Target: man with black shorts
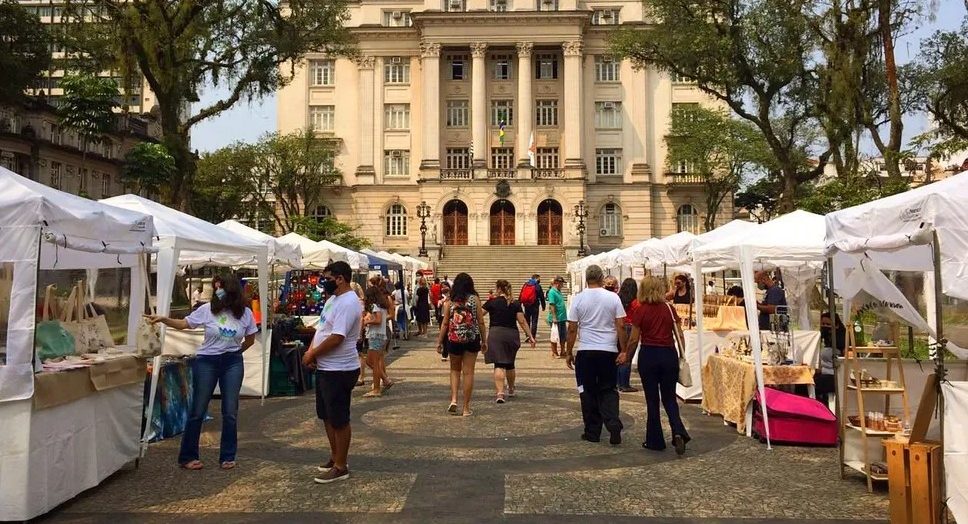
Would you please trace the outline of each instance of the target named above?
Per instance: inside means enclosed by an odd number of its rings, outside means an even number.
[[[333,262],[323,272],[323,286],[327,299],[322,310],[316,334],[302,361],[305,366],[316,369],[316,410],[318,418],[323,420],[331,451],[331,456],[327,463],[316,468],[320,474],[313,479],[317,483],[324,484],[349,478],[347,459],[351,439],[350,412],[351,395],[360,373],[356,344],[361,332],[362,307],[356,294],[351,289],[352,268],[345,262]]]

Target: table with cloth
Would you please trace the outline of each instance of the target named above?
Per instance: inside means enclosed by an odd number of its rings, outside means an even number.
[[[707,413],[722,415],[725,422],[735,423],[740,434],[746,432],[748,421],[747,412],[756,390],[754,363],[719,354],[714,354],[709,356],[703,370],[703,394],[702,407]],[[764,384],[769,385],[813,385],[814,369],[805,365],[789,365],[773,366],[763,365]]]

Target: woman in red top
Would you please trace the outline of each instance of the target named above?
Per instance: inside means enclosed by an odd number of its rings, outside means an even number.
[[[637,343],[641,343],[638,360],[638,372],[643,384],[647,406],[646,438],[642,445],[647,449],[659,451],[666,448],[659,411],[661,402],[665,409],[672,431],[672,441],[678,455],[682,455],[690,438],[680,416],[676,395],[676,386],[678,379],[678,356],[674,341],[680,321],[674,310],[664,299],[664,282],[654,277],[644,277],[639,287],[638,298],[639,305],[632,314],[632,331],[626,350],[626,355],[631,355]]]
[[[632,317],[639,304],[637,300],[638,286],[636,282],[633,278],[626,278],[622,283],[618,293],[626,313],[625,322],[626,335],[630,335],[632,328]],[[619,391],[624,393],[635,392],[639,391],[630,384],[631,375],[631,358],[629,358],[626,364],[617,366],[617,386]]]

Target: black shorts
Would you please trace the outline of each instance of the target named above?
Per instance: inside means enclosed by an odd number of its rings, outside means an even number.
[[[481,351],[481,344],[480,339],[475,339],[470,342],[462,343],[453,342],[447,341],[447,353],[450,355],[461,355],[465,353],[476,353]]]
[[[515,368],[515,364],[513,363],[494,363],[495,370],[496,369],[504,369],[508,371],[516,369]]]
[[[360,374],[360,369],[349,371],[329,371],[317,370],[315,374],[316,412],[318,418],[328,422],[335,428],[341,428],[350,423],[350,403],[352,394]]]

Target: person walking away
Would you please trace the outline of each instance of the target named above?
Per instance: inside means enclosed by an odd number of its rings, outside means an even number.
[[[520,326],[532,348],[535,348],[535,340],[526,321],[522,306],[519,302],[513,300],[511,286],[508,281],[503,279],[495,282],[496,296],[484,304],[483,308],[489,316],[489,324],[485,362],[494,364],[494,379],[496,390],[496,403],[503,404],[509,398],[515,396],[515,386],[516,374],[515,365],[516,355],[521,345]]]
[[[202,305],[182,320],[156,315],[146,316],[147,320],[153,324],[161,323],[176,330],[204,328],[204,338],[192,362],[192,403],[180,446],[178,462],[183,469],[198,470],[203,469],[203,464],[199,459],[199,441],[203,422],[216,385],[220,388],[222,426],[219,459],[221,469],[232,469],[236,466],[237,443],[237,422],[240,392],[244,374],[243,353],[254,344],[255,335],[258,331],[251,309],[246,306],[240,283],[235,276],[223,276],[213,279],[213,296],[210,302]]]
[[[637,343],[639,344],[638,371],[643,385],[647,408],[646,433],[642,446],[648,450],[660,451],[666,448],[659,410],[660,404],[664,407],[672,432],[672,442],[678,455],[684,454],[686,445],[691,439],[681,419],[676,394],[679,368],[678,353],[676,349],[676,339],[681,344],[681,323],[674,309],[665,300],[663,292],[665,285],[660,279],[650,276],[642,279],[638,293],[638,305],[633,314],[631,336],[626,344],[625,355],[631,356]]]
[[[445,339],[450,360],[451,401],[447,411],[453,414],[457,414],[458,390],[463,388],[463,403],[462,416],[473,415],[470,406],[474,381],[474,370],[478,353],[486,348],[486,334],[483,318],[484,314],[480,298],[474,287],[473,279],[466,273],[461,272],[455,277],[454,284],[450,291],[449,300],[443,305],[443,321],[438,339],[437,352],[443,354]]]
[[[780,288],[767,271],[757,271],[754,275],[754,280],[760,290],[765,290],[764,299],[762,303],[757,303],[759,329],[762,331],[767,331],[771,330],[770,316],[777,313],[778,306],[787,306],[787,302],[784,289]],[[786,331],[786,326],[781,326],[781,331]]]
[[[427,335],[430,318],[430,296],[429,289],[424,278],[421,277],[416,293],[415,315],[418,326],[418,336],[422,337]]]
[[[383,349],[386,345],[386,326],[388,312],[385,307],[387,303],[379,287],[371,286],[365,292],[363,323],[368,348],[366,365],[373,371],[373,386],[371,390],[362,396],[367,397],[378,397],[382,396],[381,384],[388,383],[385,374],[385,369],[382,364],[383,356]]]
[[[524,313],[532,337],[536,337],[539,310],[545,310],[545,300],[540,287],[539,280],[539,275],[535,274],[521,287],[518,302],[524,307]]]
[[[316,416],[323,421],[330,448],[330,458],[324,465],[317,467],[318,474],[313,482],[324,484],[348,479],[350,474],[347,464],[352,432],[350,422],[350,407],[352,392],[360,372],[359,363],[356,354],[356,343],[361,331],[363,311],[355,294],[351,292],[352,269],[346,262],[339,261],[332,263],[324,269],[322,276],[324,293],[329,297],[323,307],[317,330],[310,347],[304,356],[303,363],[306,367],[315,369],[316,389]]]
[[[441,296],[437,306],[438,317],[436,320],[438,326],[438,330],[445,329],[442,323],[443,319],[443,306],[449,301],[450,291],[450,286],[446,284],[442,284],[441,289]],[[445,337],[441,352],[441,361],[449,361],[448,343]]]
[[[553,358],[560,358],[564,356],[564,351],[567,338],[567,308],[561,290],[564,284],[564,278],[560,276],[556,276],[548,292],[547,302],[549,310],[547,320],[550,325],[554,335],[551,342],[551,350]]]
[[[441,285],[439,277],[435,277],[430,287],[430,303],[434,310],[434,318],[439,327],[440,312],[439,305],[441,298]]]
[[[365,385],[365,371],[367,367],[368,342],[366,336],[366,326],[362,326],[361,333],[357,341],[357,347],[360,363],[360,376],[356,384],[357,388]],[[355,281],[351,283],[351,289],[357,296],[360,303],[361,311],[366,311],[364,289]]]
[[[637,299],[638,291],[638,285],[633,278],[626,278],[622,283],[620,288],[618,294],[626,313],[624,324],[627,335],[630,335],[632,330],[632,321],[633,315],[639,304]],[[631,386],[631,355],[626,363],[618,366],[617,385],[620,392],[627,393],[638,392],[639,390]],[[636,348],[638,345],[638,341],[630,338],[630,342],[635,342]]]
[[[392,294],[393,302],[395,306],[395,310],[392,319],[396,329],[399,333],[401,338],[405,340],[409,338],[409,334],[408,330],[409,320],[406,308],[402,306],[405,300],[403,283],[398,281],[394,285],[394,290]]]
[[[619,414],[619,397],[616,387],[617,366],[626,363],[628,354],[619,352],[618,348],[627,346],[624,325],[625,312],[618,295],[603,288],[604,273],[598,265],[591,265],[586,270],[586,289],[576,295],[567,316],[568,330],[565,355],[567,367],[575,370],[584,424],[582,439],[591,442],[599,442],[603,425],[610,434],[610,445],[620,445],[623,426]],[[578,344],[577,355],[573,351],[577,340]]]

